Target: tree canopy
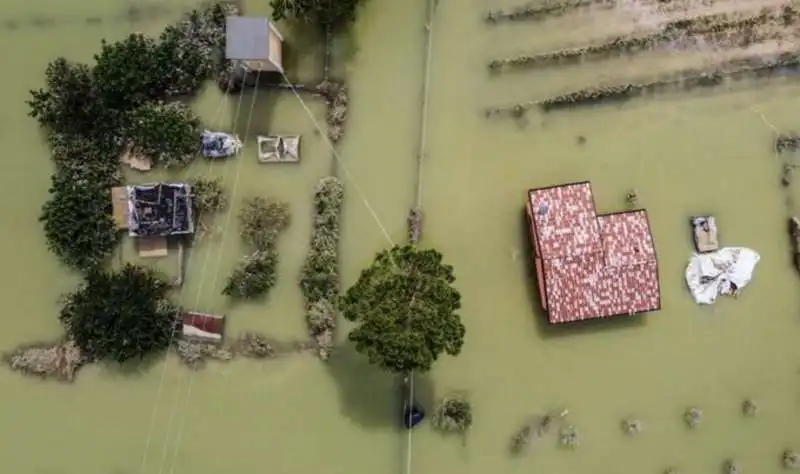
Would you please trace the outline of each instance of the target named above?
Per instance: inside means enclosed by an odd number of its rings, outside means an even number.
[[[84,282],[76,291],[66,296],[66,302],[60,313],[60,318],[68,333],[85,355],[94,360],[110,359],[121,363],[133,359],[143,357],[152,352],[168,348],[172,332],[175,328],[176,310],[166,298],[168,285],[149,269],[129,264],[117,272],[91,271]]]
[[[101,264],[118,239],[111,220],[110,187],[120,184],[119,158],[122,152],[129,151],[148,157],[158,166],[186,165],[199,154],[201,135],[199,120],[189,107],[174,101],[177,97],[194,93],[215,72],[222,72],[221,53],[224,43],[225,16],[238,14],[238,9],[230,3],[220,2],[191,12],[164,30],[158,39],[136,32],[116,42],[103,42],[93,65],[72,62],[62,58],[55,59],[46,67],[44,88],[30,91],[29,113],[45,131],[52,149],[56,169],[52,182],[50,199],[44,204],[40,218],[43,223],[48,245],[66,264],[86,272]]]
[[[276,21],[291,17],[317,26],[324,30],[338,30],[347,26],[355,20],[356,12],[361,0],[271,0],[272,16]]]
[[[460,307],[460,294],[453,286],[455,279],[452,267],[443,263],[441,254],[435,250],[419,250],[412,246],[396,246],[377,255],[373,263],[362,271],[356,283],[348,289],[342,300],[341,307],[344,318],[359,324],[349,333],[349,339],[355,343],[357,351],[367,356],[370,362],[388,371],[396,373],[406,373],[413,370],[427,371],[443,352],[453,356],[459,354],[463,343],[465,329],[457,312]]]

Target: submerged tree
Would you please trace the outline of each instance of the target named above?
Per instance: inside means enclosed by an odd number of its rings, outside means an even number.
[[[166,98],[167,83],[166,81],[172,65],[164,62],[157,53],[157,43],[155,39],[141,33],[133,33],[120,41],[110,42],[103,41],[100,52],[95,55],[96,64],[93,70],[95,89],[102,103],[103,108],[107,110],[126,111],[151,101],[158,101]]]
[[[452,286],[455,279],[452,267],[443,263],[441,254],[434,250],[418,250],[410,245],[386,250],[378,254],[371,266],[361,272],[359,279],[345,294],[342,304],[342,311],[345,318],[359,324],[349,335],[349,339],[356,344],[357,351],[367,356],[370,362],[390,372],[405,373],[413,370],[427,371],[443,352],[452,355],[459,355],[464,339],[465,329],[456,311],[460,308],[460,293]]]
[[[356,19],[356,12],[361,0],[271,0],[272,16],[276,21],[291,17],[319,27],[322,31],[343,29]]]
[[[277,236],[289,223],[290,215],[288,205],[281,201],[259,197],[255,197],[246,201],[239,215],[239,219],[242,230],[242,239],[248,244],[259,250],[263,250],[273,245]]]
[[[201,141],[200,121],[196,114],[187,106],[179,102],[165,103],[147,103],[131,112],[127,122],[125,136],[134,153],[143,155],[151,159],[154,164],[159,164],[167,167],[188,165],[199,154]]]
[[[167,349],[175,323],[175,309],[166,298],[169,287],[149,269],[129,264],[117,272],[94,271],[89,273],[84,283],[75,291],[68,295],[59,316],[67,331],[85,356],[93,360],[110,359],[121,363],[131,359],[143,357],[152,352]]]
[[[92,71],[90,67],[84,64],[71,62],[61,57],[50,62],[45,70],[46,88],[30,91],[31,97],[27,102],[30,108],[29,115],[37,120],[42,127],[54,132],[67,133],[86,133],[94,129],[98,111],[96,97],[93,87]]]
[[[109,176],[97,168],[90,167],[68,167],[53,175],[50,191],[51,195],[44,205],[39,219],[43,224],[46,240],[49,248],[68,266],[84,271],[89,271],[100,266],[113,251],[118,241],[118,233],[111,216],[111,206],[109,184]]]

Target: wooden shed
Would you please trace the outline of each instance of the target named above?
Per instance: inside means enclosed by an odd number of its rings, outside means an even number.
[[[220,342],[223,336],[225,317],[222,315],[188,311],[181,314],[182,330],[182,334],[184,338],[192,340],[200,340],[208,342]]]
[[[253,17],[231,16],[226,18],[226,46],[225,55],[227,59],[242,61],[251,71],[274,71],[283,73],[282,58],[282,51],[283,37],[273,22],[265,17]]]

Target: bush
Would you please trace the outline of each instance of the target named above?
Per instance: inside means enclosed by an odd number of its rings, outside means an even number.
[[[442,400],[436,408],[433,415],[433,426],[437,429],[443,432],[462,433],[466,432],[472,424],[472,411],[471,406],[465,397],[458,395],[450,395]]]
[[[129,118],[126,133],[127,141],[132,145],[134,153],[149,157],[154,163],[168,167],[178,165],[187,165],[199,154],[201,142],[200,120],[188,106],[178,102],[168,104],[156,103],[148,103],[132,111]]]
[[[198,178],[191,183],[192,202],[194,207],[195,215],[199,216],[205,213],[215,213],[227,207],[227,199],[223,189],[221,180],[217,178],[210,179]]]
[[[242,230],[242,237],[245,242],[258,250],[263,250],[273,246],[278,235],[289,223],[290,215],[287,203],[261,197],[255,197],[247,201],[239,215],[239,219]]]
[[[254,253],[248,256],[235,268],[223,290],[223,294],[237,298],[251,298],[263,295],[269,291],[276,282],[276,275],[278,256],[275,246],[278,234],[288,225],[290,219],[288,205],[279,201],[257,197],[247,201],[239,215],[243,241],[254,248]]]
[[[338,252],[339,230],[339,219],[343,198],[343,184],[336,177],[322,178],[315,189],[314,202],[315,213],[313,223],[312,238],[309,251],[301,273],[300,283],[308,306],[314,302],[323,299],[330,301],[335,301],[339,293]]]
[[[276,281],[277,253],[272,249],[260,250],[248,256],[233,270],[222,293],[235,298],[253,298],[264,294],[273,287]]]
[[[118,272],[91,271],[81,286],[65,298],[66,302],[59,316],[67,331],[85,356],[93,360],[110,359],[121,363],[136,358],[141,358],[150,353],[166,349],[175,328],[176,310],[167,300],[168,285],[149,269],[128,264]]]
[[[306,304],[306,315],[309,333],[316,343],[321,359],[326,360],[333,349],[333,337],[337,315],[335,304],[340,294],[340,283],[338,267],[339,220],[344,194],[343,182],[334,177],[326,177],[319,181],[315,189],[314,200],[314,213],[312,235],[309,251],[301,271],[300,284]]]

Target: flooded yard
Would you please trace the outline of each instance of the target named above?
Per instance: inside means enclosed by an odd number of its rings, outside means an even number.
[[[0,455],[8,472],[27,474],[133,474],[251,472],[407,473],[564,472],[603,474],[662,472],[671,465],[686,473],[719,472],[725,459],[737,459],[745,472],[778,473],[783,449],[800,449],[800,344],[800,281],[792,265],[786,223],[800,197],[798,186],[780,187],[782,163],[772,150],[775,131],[799,130],[800,85],[789,76],[548,113],[531,110],[522,119],[484,117],[484,110],[604,83],[613,84],[720,61],[713,51],[672,51],[491,75],[486,66],[491,59],[595,42],[653,24],[659,16],[644,4],[621,2],[594,22],[581,10],[552,20],[485,23],[486,11],[516,6],[518,0],[438,0],[432,22],[427,117],[423,120],[427,1],[369,0],[350,38],[337,41],[334,74],[347,77],[352,101],[347,134],[334,154],[298,99],[290,93],[260,90],[226,98],[211,84],[195,104],[209,127],[236,130],[247,144],[239,158],[221,165],[198,160],[187,172],[129,177],[138,182],[162,177],[220,175],[231,195],[233,216],[246,196],[272,196],[289,202],[293,221],[279,241],[279,281],[265,302],[230,304],[219,292],[242,251],[234,217],[216,216],[216,227],[190,254],[187,282],[177,297],[182,305],[228,315],[228,334],[254,329],[282,338],[305,338],[302,296],[297,281],[311,234],[311,197],[315,183],[334,169],[346,184],[340,260],[344,286],[351,284],[380,248],[406,239],[406,216],[420,195],[425,218],[422,246],[438,248],[455,268],[467,335],[462,355],[440,360],[433,371],[417,378],[418,397],[426,403],[455,390],[467,392],[476,418],[465,440],[441,437],[426,423],[409,433],[399,428],[395,381],[369,366],[344,343],[327,363],[302,355],[264,362],[236,361],[191,372],[171,355],[133,374],[102,366],[85,368],[72,386],[46,382],[0,369]],[[48,251],[37,218],[48,189],[51,163],[35,122],[27,117],[27,91],[42,84],[45,63],[59,55],[88,62],[103,38],[115,39],[134,29],[154,33],[192,5],[175,2],[152,4],[86,1],[74,5],[37,1],[11,6],[0,18],[0,36],[8,46],[0,134],[7,145],[1,184],[7,195],[0,208],[6,227],[0,254],[7,268],[0,295],[7,306],[0,350],[59,335],[58,297],[79,282]],[[634,188],[649,214],[659,260],[663,310],[645,316],[550,328],[538,303],[523,209],[527,189],[590,179],[599,213],[625,209],[625,193]],[[696,307],[684,285],[684,269],[692,250],[688,217],[701,214],[716,215],[722,246],[746,246],[762,254],[754,279],[738,299],[722,298],[713,306]],[[507,450],[511,437],[529,415],[567,408],[582,442],[575,450],[559,448],[556,434],[534,441],[527,456],[512,459]],[[303,139],[300,165],[264,165],[256,163],[256,134],[301,134]],[[315,80],[321,54],[285,24],[289,73],[301,82]],[[751,0],[685,7],[687,11],[756,9],[776,2]],[[703,425],[691,431],[684,425],[683,412],[692,405],[703,409]],[[645,430],[636,437],[625,436],[620,425],[625,418],[641,419]],[[751,397],[762,408],[755,418],[742,417],[742,402]],[[323,103],[303,97],[318,124],[324,123]],[[421,190],[417,188],[420,128],[424,126]],[[268,14],[265,6],[249,0],[243,7],[248,15]],[[121,259],[134,260],[131,242],[123,243]]]

